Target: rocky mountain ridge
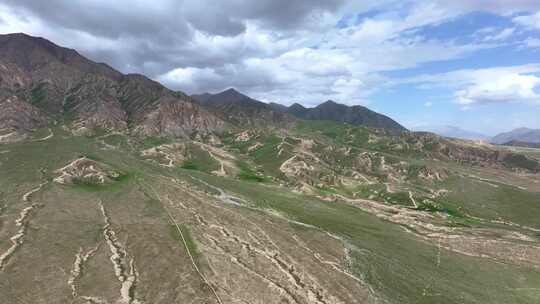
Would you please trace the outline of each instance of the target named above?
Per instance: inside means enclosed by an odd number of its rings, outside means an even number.
[[[15,107],[12,101],[17,100],[16,107],[20,110],[11,112],[12,119],[2,122],[2,127],[18,132],[39,127],[43,122],[59,120],[64,122],[79,133],[92,132],[97,129],[118,130],[129,130],[146,135],[188,136],[196,132],[220,131],[225,126],[224,122],[192,101],[190,97],[180,92],[174,92],[142,75],[129,74],[125,75],[104,64],[92,62],[73,50],[58,46],[47,40],[22,34],[0,35],[0,103],[12,102],[11,108]],[[33,119],[23,119],[30,114],[23,109],[31,109]]]

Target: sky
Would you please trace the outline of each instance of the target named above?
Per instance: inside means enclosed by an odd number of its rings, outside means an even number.
[[[451,125],[491,135],[519,127],[540,128],[540,0],[534,0],[297,0],[114,0],[0,0],[0,33],[22,32],[46,38],[62,46],[73,48],[94,61],[104,62],[125,73],[142,73],[172,89],[188,93],[217,92],[232,87],[256,99],[289,105],[296,102],[310,107],[329,100],[351,105],[363,105],[390,116],[408,128],[438,125]]]

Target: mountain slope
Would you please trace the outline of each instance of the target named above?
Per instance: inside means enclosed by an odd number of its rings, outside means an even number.
[[[302,119],[313,120],[325,120],[346,123],[374,128],[386,129],[390,130],[405,131],[406,129],[394,120],[384,115],[375,112],[365,107],[357,105],[355,106],[348,106],[329,100],[313,108],[308,108],[296,103],[292,105],[287,109],[287,113]]]
[[[267,104],[249,97],[233,89],[229,89],[216,94],[210,94],[192,95],[193,98],[220,118],[236,126],[260,126],[283,127],[290,125],[294,122],[294,118],[286,113],[276,110],[271,106]]]
[[[60,47],[47,40],[22,34],[0,35],[0,93],[5,96],[16,96],[23,102],[30,104],[41,111],[42,119],[67,121],[76,132],[91,132],[96,129],[121,130],[134,129],[147,135],[187,136],[195,132],[207,132],[220,130],[225,126],[222,121],[193,102],[187,95],[171,91],[142,75],[124,75],[104,64],[92,62],[82,56],[74,50]],[[35,125],[11,124],[12,128],[22,130],[39,126]],[[155,117],[159,117],[161,126],[156,127]]]
[[[540,129],[519,128],[513,130],[509,132],[501,133],[492,138],[491,142],[497,144],[505,144],[513,141],[514,142],[531,143],[535,144],[536,143],[540,143]]]

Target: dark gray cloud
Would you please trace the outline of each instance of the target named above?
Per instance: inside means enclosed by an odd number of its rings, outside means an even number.
[[[345,0],[261,0],[255,1],[233,0],[224,2],[209,0],[200,0],[186,3],[186,8],[191,21],[202,29],[206,27],[210,24],[208,16],[212,16],[218,23],[228,27],[233,20],[255,20],[267,27],[283,30],[293,30],[302,26],[313,13],[330,12],[334,11],[346,2]]]
[[[80,31],[91,34],[95,36],[116,39],[122,36],[153,38],[162,43],[184,37],[189,34],[189,28],[186,22],[178,18],[182,13],[180,7],[172,5],[157,9],[152,6],[137,4],[139,1],[77,1],[77,3],[67,0],[49,0],[45,1],[35,0],[4,0],[3,3],[19,10],[19,14],[28,13],[40,19],[47,24],[56,27]]]
[[[108,63],[124,72],[141,72],[153,77],[175,68],[191,66],[196,67],[216,66],[239,62],[252,55],[265,56],[265,50],[258,45],[251,45],[251,41],[233,41],[219,46],[219,50],[213,49],[211,44],[205,44],[204,39],[210,40],[214,37],[234,38],[246,32],[246,22],[252,22],[258,29],[280,33],[302,29],[314,14],[336,11],[346,0],[239,0],[221,1],[199,0],[187,1],[165,0],[144,1],[124,0],[107,1],[103,0],[84,1],[60,0],[3,0],[2,4],[7,6],[21,19],[37,20],[50,31],[82,36],[89,35],[95,38],[95,45],[78,45],[76,41],[67,40],[67,46],[75,48],[94,60]]]
[[[170,87],[189,92],[218,91],[232,86],[258,98],[289,103],[295,101],[312,104],[329,98],[349,104],[366,102],[370,95],[388,81],[380,72],[417,67],[423,63],[460,58],[472,52],[490,46],[473,43],[469,45],[421,37],[413,29],[432,24],[439,24],[471,11],[482,10],[504,15],[519,10],[534,12],[540,5],[539,0],[457,0],[453,1],[431,0],[177,0],[0,0],[1,33],[19,31],[46,38],[63,46],[74,48],[93,60],[107,63],[123,72],[138,72],[159,80]],[[369,11],[377,16],[365,19],[361,24],[348,23],[349,29],[337,29],[336,24],[346,14],[353,15]]]

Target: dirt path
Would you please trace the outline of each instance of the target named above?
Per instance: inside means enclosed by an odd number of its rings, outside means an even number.
[[[203,150],[207,152],[210,156],[220,164],[220,169],[212,172],[213,173],[218,176],[227,176],[228,174],[225,169],[226,167],[233,168],[235,167],[233,162],[232,162],[235,158],[225,152],[211,146],[198,142],[193,142],[197,145]]]
[[[35,142],[40,142],[45,141],[54,137],[54,133],[53,133],[52,129],[49,128],[48,131],[49,129],[49,135],[46,136],[42,138],[33,140]]]

